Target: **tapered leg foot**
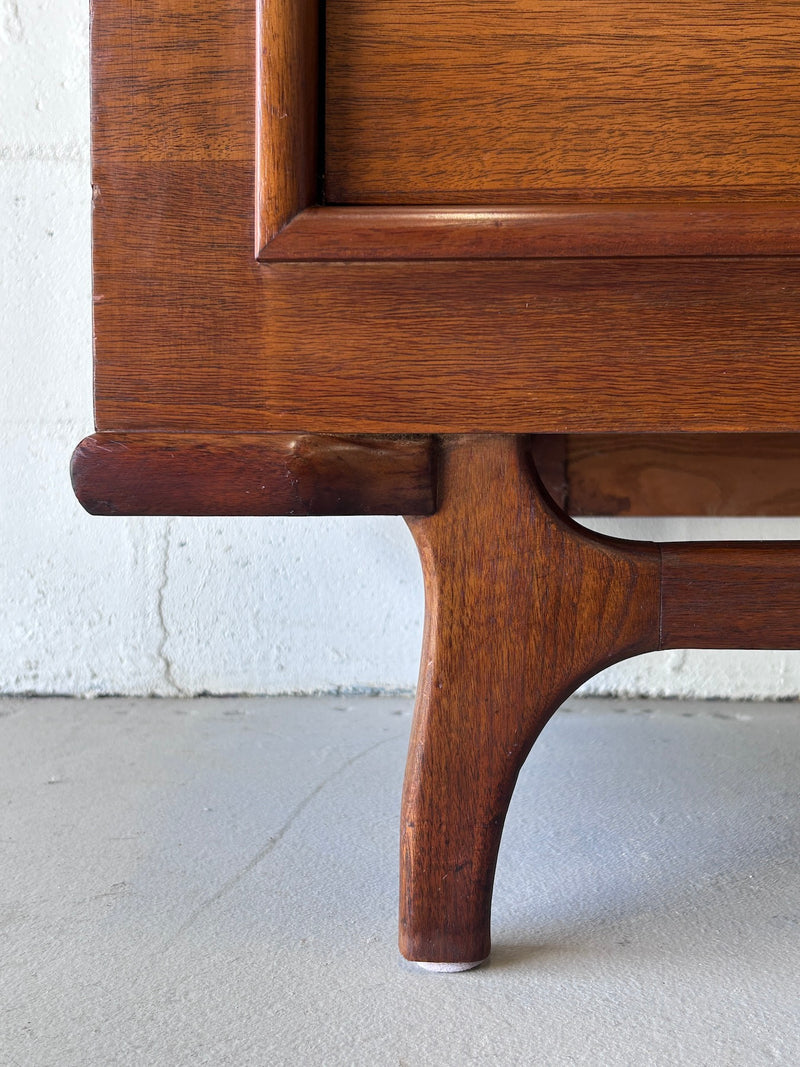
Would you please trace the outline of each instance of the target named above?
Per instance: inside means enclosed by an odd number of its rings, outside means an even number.
[[[442,439],[439,510],[432,517],[408,520],[422,559],[426,590],[426,624],[419,685],[404,788],[401,835],[400,949],[406,958],[438,970],[472,968],[488,957],[490,949],[490,909],[495,866],[504,820],[518,772],[540,730],[560,703],[586,678],[619,659],[658,647],[658,548],[599,537],[572,523],[553,505],[539,484],[522,437],[471,435]]]

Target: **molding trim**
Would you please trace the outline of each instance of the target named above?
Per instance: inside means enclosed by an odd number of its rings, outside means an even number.
[[[729,204],[663,203],[657,204],[550,205],[515,207],[377,207],[311,205],[293,216],[258,251],[258,259],[266,261],[527,259],[532,258],[570,258],[786,256],[800,254],[800,212],[772,203]]]

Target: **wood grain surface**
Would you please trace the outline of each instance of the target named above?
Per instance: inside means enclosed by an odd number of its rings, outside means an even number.
[[[785,516],[800,515],[800,436],[784,434],[750,434],[706,435],[692,434],[639,436],[622,434],[605,436],[575,435],[561,440],[561,470],[554,466],[541,474],[549,489],[551,479],[556,480],[556,498],[575,516],[626,515]]]
[[[795,257],[514,260],[459,262],[346,262],[258,264],[255,260],[255,10],[246,0],[156,0],[151,4],[96,0],[93,25],[96,420],[99,429],[117,431],[407,433],[479,431],[554,432],[800,431],[800,270]]]
[[[134,0],[96,0],[92,7],[92,129],[94,158],[112,158],[120,162],[194,162],[245,161],[252,165],[254,155],[255,105],[255,28],[253,0],[153,0],[145,5]]]
[[[797,649],[800,645],[800,542],[775,542],[684,543],[662,544],[662,602],[660,647],[668,648]]]
[[[435,505],[437,439],[427,436],[343,436],[315,434],[183,434],[103,432],[81,441],[72,459],[74,489],[86,510],[96,514],[262,515],[271,514],[431,514]],[[800,435],[692,435],[667,436],[534,436],[528,440],[532,458],[550,497],[572,515],[799,515],[800,507]]]
[[[96,514],[431,514],[435,502],[437,440],[431,436],[379,436],[294,433],[219,434],[106,432],[95,434],[79,444],[73,459],[73,479],[77,495],[86,509]],[[534,436],[528,440],[532,458],[549,495],[571,515],[800,515],[800,436],[795,434],[687,434],[640,436],[623,435]]]
[[[89,513],[101,515],[295,515],[431,514],[435,508],[435,446],[432,438],[355,438],[308,434],[221,435],[100,433],[83,440],[72,457],[72,475],[75,494]]]
[[[120,164],[99,158],[95,164],[95,255],[96,415],[98,429],[209,431],[309,430],[348,433],[495,431],[551,432],[800,431],[800,263],[795,259],[650,259],[402,264],[259,264],[253,259],[252,169],[240,164]]]
[[[397,204],[512,203],[556,200],[739,197],[796,196],[800,130],[794,122],[800,102],[800,9],[786,0],[658,0],[597,0],[589,5],[563,0],[456,0],[434,5],[418,0],[337,0],[327,6],[326,199],[333,203]]]

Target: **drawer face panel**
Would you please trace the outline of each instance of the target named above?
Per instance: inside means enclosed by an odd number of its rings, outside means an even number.
[[[800,157],[800,3],[769,0],[665,0],[661,2],[549,0],[328,0],[326,11],[325,198],[331,204],[495,204],[613,200],[783,198],[797,192],[797,162]]]

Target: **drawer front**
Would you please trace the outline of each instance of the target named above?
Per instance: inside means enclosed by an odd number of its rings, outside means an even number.
[[[655,4],[633,0],[560,0],[452,0],[436,4],[412,0],[330,0],[326,18],[325,196],[330,202],[375,204],[528,203],[627,199],[776,197],[797,191],[800,150],[800,10],[796,3],[664,0]]]

